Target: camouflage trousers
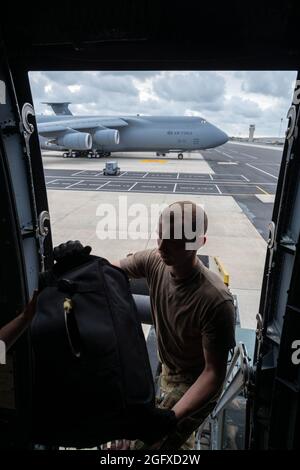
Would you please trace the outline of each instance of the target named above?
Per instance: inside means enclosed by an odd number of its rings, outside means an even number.
[[[176,429],[169,434],[162,442],[159,448],[161,450],[173,450],[178,449],[189,450],[193,450],[195,446],[195,432],[207,417],[213,409],[220,394],[220,391],[215,397],[203,406],[191,416],[184,418],[178,422]],[[178,375],[170,374],[167,368],[163,364],[160,379],[160,395],[156,399],[156,405],[161,408],[171,409],[182,397],[194,382],[196,378],[189,375],[177,374]],[[132,448],[135,450],[145,450],[151,448],[141,441],[136,440]]]

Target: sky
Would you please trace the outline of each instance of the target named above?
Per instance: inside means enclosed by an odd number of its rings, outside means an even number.
[[[30,72],[30,80],[36,114],[52,114],[51,109],[40,103],[44,101],[71,101],[70,109],[75,115],[172,115],[201,116],[219,127],[231,136],[248,136],[249,124],[255,124],[255,137],[283,137],[287,126],[286,116],[291,103],[297,72],[289,71],[137,71],[117,71],[54,72]]]

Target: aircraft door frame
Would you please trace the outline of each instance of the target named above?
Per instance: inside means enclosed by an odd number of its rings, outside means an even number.
[[[295,99],[299,93],[297,86],[300,82],[300,72],[299,71],[293,101],[287,116],[289,120],[271,223],[259,311],[257,318],[257,334],[251,392],[248,402],[248,435],[246,447],[254,449],[295,449],[300,438],[300,391],[300,365],[292,362],[294,340],[300,341],[300,212],[300,111],[299,100]]]
[[[1,276],[1,300],[0,327],[18,315],[27,302],[34,289],[38,286],[38,278],[39,272],[50,266],[52,249],[51,234],[46,191],[37,131],[28,78],[26,70],[12,70],[7,61],[4,49],[0,46],[0,167],[1,193],[0,209],[1,223],[1,255],[2,259]],[[0,367],[4,392],[0,397],[0,434],[6,438],[1,440],[0,448],[32,448],[30,427],[32,404],[32,364],[30,334],[27,330],[7,355],[7,365]]]

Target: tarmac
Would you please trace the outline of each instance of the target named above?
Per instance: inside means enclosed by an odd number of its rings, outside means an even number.
[[[184,160],[178,160],[176,155],[170,154],[163,158],[156,158],[154,153],[118,154],[102,159],[63,159],[61,153],[45,152],[43,156],[54,246],[69,239],[79,239],[82,243],[91,245],[94,253],[113,261],[133,252],[156,246],[156,223],[159,206],[181,200],[191,200],[203,205],[208,215],[209,223],[206,245],[198,253],[219,258],[230,275],[230,290],[237,295],[241,326],[252,329],[256,327],[256,315],[258,311],[268,233],[268,223],[271,218],[282,153],[276,149],[228,143],[221,147],[195,153],[184,154]],[[120,176],[104,176],[102,172],[106,161],[116,160],[121,170]]]

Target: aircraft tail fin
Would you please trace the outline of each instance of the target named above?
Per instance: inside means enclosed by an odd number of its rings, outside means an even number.
[[[69,108],[69,104],[71,104],[71,102],[44,102],[41,104],[45,104],[49,106],[50,106],[56,115],[72,115],[72,113]]]

